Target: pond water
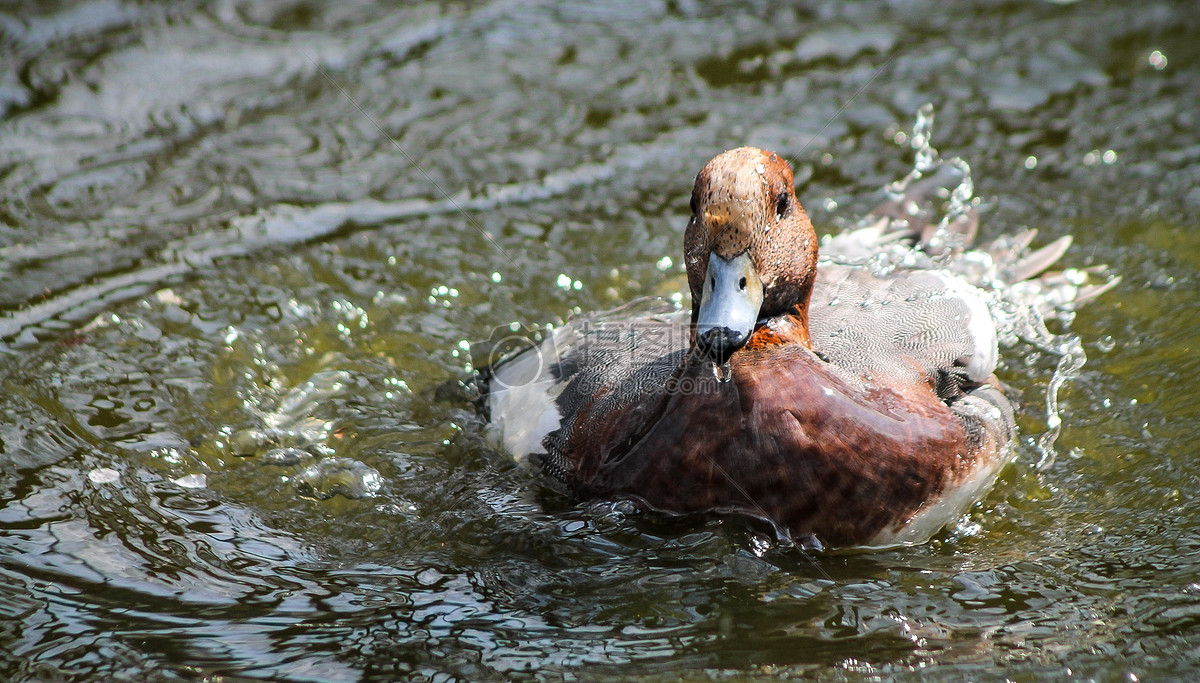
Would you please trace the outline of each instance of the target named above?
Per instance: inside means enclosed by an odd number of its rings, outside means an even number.
[[[279,680],[844,679],[1181,679],[1200,666],[1200,394],[1195,387],[1200,306],[1200,14],[1190,2],[1015,2],[779,3],[343,2],[28,2],[6,3],[0,25],[0,679],[183,680],[228,676]],[[1053,459],[1039,456],[1045,386],[1058,358],[1026,345],[1010,349],[1002,377],[1021,406],[1021,451],[991,494],[928,544],[872,553],[815,553],[777,545],[764,531],[733,519],[654,520],[617,505],[575,505],[489,447],[470,400],[467,346],[506,324],[540,326],[640,297],[686,291],[680,253],[692,178],[708,157],[741,143],[770,147],[793,160],[799,198],[825,233],[865,213],[913,163],[908,137],[918,108],[929,101],[937,112],[934,145],[969,162],[983,206],[983,238],[1035,226],[1039,244],[1074,234],[1066,266],[1108,265],[1124,279],[1073,321],[1089,361],[1060,394],[1063,426]]]

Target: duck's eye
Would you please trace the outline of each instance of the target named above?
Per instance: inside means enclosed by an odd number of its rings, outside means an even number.
[[[739,290],[741,291],[745,291],[747,283],[747,281],[745,277],[741,277],[739,281]]]
[[[785,192],[778,195],[776,199],[776,216],[783,217],[787,216],[790,211],[791,207],[790,195]]]

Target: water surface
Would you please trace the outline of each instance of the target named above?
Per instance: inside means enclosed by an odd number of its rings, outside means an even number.
[[[933,2],[851,4],[561,3],[131,3],[99,1],[8,4],[0,21],[0,670],[6,679],[191,679],[222,675],[288,680],[943,678],[1186,679],[1200,662],[1200,433],[1193,347],[1200,325],[1200,20],[1190,3],[958,3],[952,12]],[[1053,458],[1039,466],[1045,384],[1058,359],[1028,346],[1013,349],[1002,374],[1021,406],[1022,450],[988,497],[927,545],[872,553],[802,553],[737,520],[655,521],[621,507],[573,504],[487,446],[466,385],[467,345],[510,323],[536,327],[645,295],[671,296],[685,289],[680,253],[692,177],[710,156],[741,143],[771,147],[794,161],[798,194],[822,231],[835,231],[882,199],[881,188],[913,165],[908,137],[917,108],[930,101],[937,112],[936,147],[971,162],[986,237],[1035,226],[1041,243],[1073,233],[1069,267],[1108,263],[1124,280],[1073,321],[1089,362],[1060,395],[1064,425]]]

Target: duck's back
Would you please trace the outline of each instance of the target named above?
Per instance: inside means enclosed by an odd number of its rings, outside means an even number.
[[[948,378],[963,384],[985,382],[995,369],[998,354],[996,328],[983,293],[953,274],[935,271],[899,271],[885,277],[876,277],[865,267],[824,263],[820,266],[809,309],[810,333],[814,347],[832,363],[870,381],[896,384],[933,381],[944,385]],[[946,394],[943,398],[954,398],[957,394]]]

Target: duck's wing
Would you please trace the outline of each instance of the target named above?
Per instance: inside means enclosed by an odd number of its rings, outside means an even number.
[[[809,308],[813,347],[833,364],[872,381],[891,383],[931,382],[943,398],[953,398],[965,383],[979,384],[987,380],[996,367],[998,354],[996,329],[984,293],[953,274],[934,271],[898,271],[886,277],[876,277],[865,267],[821,263]]]
[[[489,415],[489,436],[521,463],[536,466],[552,476],[563,480],[572,464],[563,460],[570,454],[572,440],[587,437],[576,433],[576,420],[583,414],[590,428],[600,429],[619,423],[636,432],[640,406],[655,402],[666,390],[669,379],[687,351],[689,340],[689,313],[662,299],[639,300],[608,312],[577,318],[554,330],[539,346],[502,361],[492,369],[485,395]]]
[[[942,398],[954,399],[954,378],[977,384],[987,379],[997,363],[997,338],[1009,344],[1045,326],[1043,320],[1053,317],[1069,323],[1076,307],[1116,285],[1120,278],[1109,276],[1104,266],[1052,270],[1072,242],[1066,235],[1036,249],[1029,248],[1038,232],[1029,228],[977,246],[978,210],[973,208],[949,221],[936,221],[935,189],[941,186],[937,176],[913,183],[902,197],[883,203],[857,228],[823,238],[817,280],[810,309],[813,342],[819,351],[854,372],[933,379]]]

